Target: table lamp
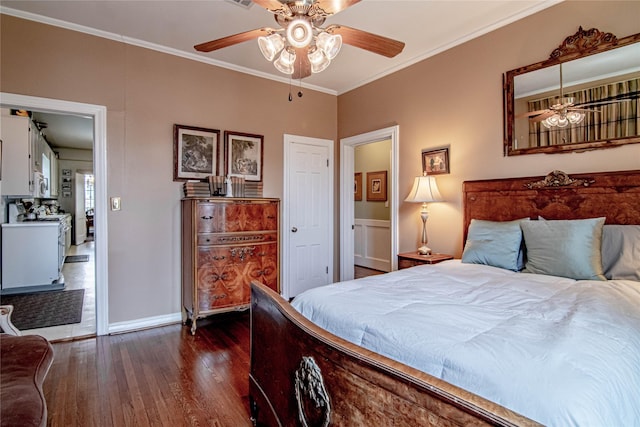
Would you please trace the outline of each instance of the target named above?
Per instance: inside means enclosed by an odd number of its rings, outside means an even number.
[[[422,233],[422,244],[418,249],[418,253],[425,255],[431,254],[431,250],[427,245],[428,242],[426,226],[426,221],[428,217],[427,203],[442,201],[441,195],[437,187],[436,181],[433,176],[429,176],[425,174],[422,176],[416,177],[411,190],[405,201],[409,202],[422,203],[422,206],[420,214],[423,224]]]

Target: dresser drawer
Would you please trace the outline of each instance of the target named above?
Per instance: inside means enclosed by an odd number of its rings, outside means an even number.
[[[197,238],[197,246],[223,245],[230,245],[245,244],[269,242],[273,242],[277,241],[277,232],[272,232],[270,233],[236,233],[232,234],[226,233],[198,233]]]

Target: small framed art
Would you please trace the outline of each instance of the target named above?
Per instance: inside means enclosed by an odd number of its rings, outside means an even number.
[[[362,174],[363,173],[359,172],[354,174],[354,201],[362,201],[362,194],[363,196],[362,187]]]
[[[225,155],[226,171],[228,176],[244,177],[246,181],[254,181],[261,182],[263,175],[262,171],[263,163],[263,136],[239,132],[225,131]]]
[[[220,148],[220,131],[215,129],[211,129],[174,124],[174,181],[183,181],[193,179],[201,180],[205,179],[209,176],[218,174],[218,168]]]
[[[448,174],[450,173],[449,168],[449,148],[440,148],[442,149],[428,150],[422,150],[422,161],[423,171],[427,173],[427,175]]]
[[[367,182],[367,201],[387,201],[387,171],[378,171],[376,172],[367,172],[366,176]]]

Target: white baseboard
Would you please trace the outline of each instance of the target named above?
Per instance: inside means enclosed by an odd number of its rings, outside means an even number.
[[[108,334],[114,334],[161,326],[175,323],[182,322],[182,313],[180,312],[170,314],[139,319],[128,321],[109,324],[108,329]]]

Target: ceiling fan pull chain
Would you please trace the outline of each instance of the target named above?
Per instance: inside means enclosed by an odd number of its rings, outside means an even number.
[[[293,100],[291,91],[292,83],[292,79],[290,74],[289,77],[289,90],[288,101],[291,102]]]
[[[297,94],[300,99],[303,95],[302,90],[301,92],[302,86],[302,76],[300,73],[299,82],[299,89],[298,94]],[[302,66],[302,60],[300,60],[300,69]]]

